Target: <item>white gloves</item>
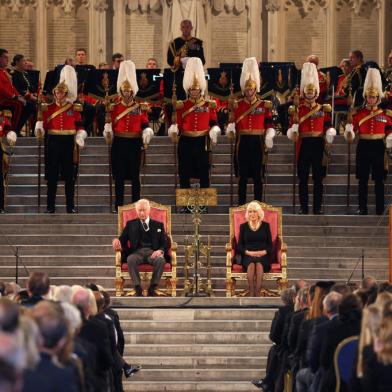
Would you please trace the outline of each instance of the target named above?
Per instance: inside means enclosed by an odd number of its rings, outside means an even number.
[[[13,131],[9,131],[6,136],[8,144],[11,146],[15,145],[17,138],[17,136],[15,132]]]
[[[43,121],[37,121],[35,127],[34,134],[37,138],[42,137],[44,136],[45,132],[43,126]]]
[[[173,142],[176,142],[178,134],[179,134],[178,126],[177,124],[173,124],[169,127],[168,132],[168,136],[170,136]]]
[[[265,143],[267,148],[270,149],[273,147],[273,138],[275,137],[276,133],[275,129],[273,128],[267,128],[266,133],[265,139]]]
[[[154,135],[154,133],[153,131],[149,126],[142,131],[142,135],[143,143],[146,147],[150,142],[151,140]]]
[[[84,148],[85,142],[86,137],[87,139],[87,134],[85,130],[78,130],[76,135],[75,140],[76,143],[81,149]]]
[[[344,134],[344,138],[348,141],[353,141],[355,137],[355,134],[353,130],[353,125],[351,124],[346,124]]]
[[[294,140],[298,137],[299,133],[298,128],[299,128],[298,124],[293,124],[291,128],[288,129],[287,134],[288,139],[293,141]]]
[[[389,148],[387,149],[392,148],[392,134],[389,134],[386,138],[386,147]]]
[[[335,136],[336,136],[337,133],[335,128],[330,127],[326,132],[326,137],[327,143],[332,144]]]
[[[209,134],[210,138],[213,144],[217,144],[217,138],[221,133],[221,129],[216,125],[215,125],[210,129]]]
[[[107,140],[111,140],[113,138],[113,134],[112,125],[111,123],[105,123],[103,133],[104,138]]]
[[[227,124],[226,133],[226,135],[229,137],[234,137],[236,133],[235,124],[234,122]]]

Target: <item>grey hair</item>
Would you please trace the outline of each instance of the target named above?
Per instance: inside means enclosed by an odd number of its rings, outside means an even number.
[[[338,307],[343,297],[340,293],[333,291],[328,294],[327,294],[323,300],[323,304],[324,312],[333,314],[337,314],[338,312]]]

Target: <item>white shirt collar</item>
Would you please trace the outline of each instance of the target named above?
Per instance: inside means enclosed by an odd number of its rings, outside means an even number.
[[[147,225],[148,226],[150,221],[150,217],[147,217],[144,221]],[[141,218],[140,221],[142,222]]]

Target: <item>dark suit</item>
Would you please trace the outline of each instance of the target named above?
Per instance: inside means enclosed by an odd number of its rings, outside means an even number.
[[[353,320],[349,322],[342,322],[341,320],[337,319],[335,323],[330,323],[326,328],[326,335],[320,353],[320,364],[323,369],[321,381],[320,392],[327,392],[335,390],[335,381],[336,379],[333,364],[334,353],[336,348],[341,341],[350,336],[359,335],[360,329],[360,321]]]
[[[79,334],[80,337],[93,345],[96,349],[94,361],[95,369],[94,368],[96,392],[106,391],[108,387],[108,379],[109,371],[113,364],[113,357],[110,343],[110,339],[107,327],[103,322],[95,317],[92,317],[84,322]]]
[[[54,364],[51,357],[48,354],[40,353],[40,361],[35,369],[27,369],[24,374],[24,383],[22,392],[34,392],[38,391],[43,392],[77,392],[78,390],[74,374],[71,368],[67,367],[60,368]]]
[[[154,250],[161,250],[165,256],[167,249],[167,242],[163,223],[154,220],[150,218],[148,225],[148,231],[144,230],[140,219],[136,219],[128,221],[119,239],[123,250],[122,260],[128,262],[128,271],[136,287],[141,285],[138,265],[146,263],[154,266],[154,270],[151,282],[151,286],[157,286],[164,270],[165,258],[157,256],[154,260],[150,257]],[[149,246],[145,246],[142,242],[146,239],[151,242]]]

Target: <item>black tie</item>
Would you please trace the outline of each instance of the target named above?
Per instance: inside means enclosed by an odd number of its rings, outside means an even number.
[[[147,224],[144,220],[141,221],[143,229],[147,232],[149,229],[148,225]]]

